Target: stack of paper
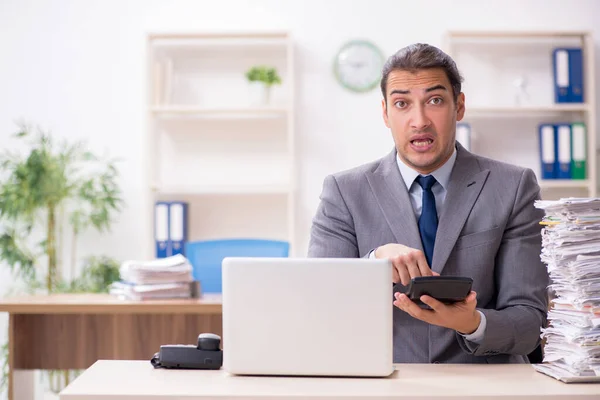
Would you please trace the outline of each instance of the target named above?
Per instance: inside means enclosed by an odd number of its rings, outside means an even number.
[[[543,364],[533,365],[536,370],[566,382],[600,381],[600,198],[569,198],[556,201],[537,201],[535,207],[545,210],[546,215],[543,221],[541,259],[547,266],[551,281],[551,288],[556,297],[548,314],[549,327],[542,329],[542,338],[546,340]]]
[[[198,283],[193,280],[191,264],[182,254],[145,262],[137,261],[125,261],[120,268],[121,281],[113,283],[110,288],[110,293],[125,299],[139,300],[150,299],[185,298],[198,297]]]

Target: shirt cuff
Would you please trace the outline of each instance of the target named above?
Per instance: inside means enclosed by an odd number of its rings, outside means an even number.
[[[369,259],[375,259],[375,249],[371,250],[368,256]]]
[[[470,341],[477,344],[480,344],[483,340],[486,327],[486,317],[481,311],[477,310],[481,317],[480,323],[477,329],[472,333],[467,335],[463,334],[460,334],[468,341]]]

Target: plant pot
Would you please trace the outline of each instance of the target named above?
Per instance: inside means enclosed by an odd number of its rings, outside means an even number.
[[[270,102],[270,87],[263,83],[258,81],[249,82],[249,101],[250,105],[255,106],[267,106]]]

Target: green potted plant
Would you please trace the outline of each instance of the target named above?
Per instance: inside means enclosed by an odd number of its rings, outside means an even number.
[[[265,105],[269,104],[271,95],[271,88],[275,85],[281,84],[281,78],[277,72],[276,68],[262,65],[258,65],[250,68],[245,74],[250,86],[250,103],[257,105]]]
[[[5,149],[0,155],[0,262],[9,266],[18,283],[23,284],[26,291],[35,293],[78,292],[106,292],[110,283],[119,279],[119,263],[107,257],[89,257],[85,259],[81,274],[77,278],[77,236],[88,228],[94,228],[102,233],[109,231],[114,217],[122,208],[123,202],[117,181],[118,173],[115,160],[103,160],[86,150],[81,142],[70,144],[65,141],[59,143],[50,135],[39,130],[35,133],[29,126],[21,125],[15,138],[22,143],[10,148],[26,148],[24,153]],[[71,371],[49,371],[48,378],[52,390],[57,392],[66,385],[73,376]],[[8,348],[5,343],[1,351],[6,360],[2,366],[2,378],[0,386],[6,386]],[[69,262],[63,256],[63,248],[69,246]],[[68,266],[70,270],[70,282],[63,277]],[[68,229],[71,236],[69,241],[65,240],[64,232]]]
[[[75,275],[77,238],[82,231],[91,227],[101,232],[109,231],[114,215],[121,210],[123,200],[117,183],[118,175],[114,160],[102,160],[84,148],[82,143],[69,144],[65,142],[57,143],[49,134],[38,131],[35,135],[30,127],[22,125],[15,138],[25,142],[30,149],[24,154],[6,150],[0,157],[0,223],[3,229],[0,233],[0,261],[6,263],[18,277],[23,278],[29,287],[40,288],[40,271],[44,281],[43,287],[48,294],[54,292],[61,280],[67,264],[71,269],[70,277]],[[71,233],[69,263],[63,261],[64,225],[68,225]],[[41,234],[41,241],[31,243],[36,234]]]

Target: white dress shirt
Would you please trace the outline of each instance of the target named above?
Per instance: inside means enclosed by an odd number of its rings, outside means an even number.
[[[431,189],[434,195],[436,204],[436,210],[439,218],[443,209],[450,177],[453,168],[456,160],[456,148],[449,159],[439,168],[431,173],[436,180]],[[397,164],[407,188],[417,222],[421,214],[422,204],[422,188],[415,180],[420,174],[402,162],[397,154]],[[463,335],[465,339],[478,344],[483,340],[486,326],[486,320],[485,316],[481,311],[477,310],[481,317],[480,324],[476,331],[468,335]],[[368,257],[374,258],[374,250]]]

